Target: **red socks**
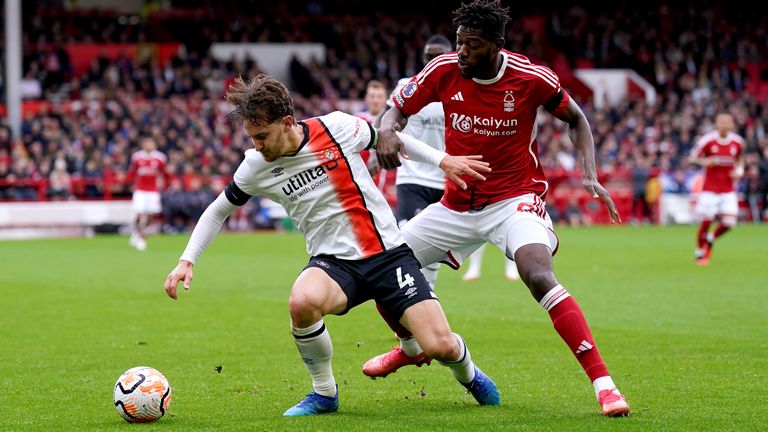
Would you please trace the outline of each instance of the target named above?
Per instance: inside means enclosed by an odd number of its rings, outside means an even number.
[[[549,313],[556,330],[579,362],[591,381],[609,375],[608,370],[600,355],[582,311],[576,302],[572,297],[567,296],[550,308]],[[559,285],[552,290],[559,289],[566,291]]]
[[[702,220],[699,227],[697,235],[697,246],[699,249],[703,249],[707,243],[707,236],[710,226],[712,222],[711,220]],[[722,224],[719,225],[722,227]]]

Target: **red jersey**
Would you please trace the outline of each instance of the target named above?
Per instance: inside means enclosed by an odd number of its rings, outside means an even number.
[[[156,192],[159,191],[159,184],[158,180],[162,177],[165,181],[166,173],[165,174],[166,156],[162,153],[156,150],[151,152],[141,150],[134,153],[131,158],[131,167],[129,173],[129,179],[135,183],[135,190]]]
[[[444,107],[446,152],[451,155],[482,155],[485,162],[489,162],[493,172],[484,174],[486,181],[465,178],[469,189],[461,190],[454,182],[447,182],[442,202],[446,207],[459,211],[478,209],[498,201],[530,193],[545,197],[548,186],[538,155],[536,119],[538,107],[546,104],[551,111],[556,112],[568,106],[569,96],[560,88],[559,77],[548,68],[532,64],[526,57],[501,49],[502,67],[494,78],[486,80],[465,78],[460,75],[457,53],[450,53],[436,57],[392,98],[394,103],[405,115],[414,115],[431,102],[441,102]]]
[[[709,166],[705,167],[704,174],[704,179],[702,190],[717,193],[726,193],[734,191],[734,179],[730,176],[736,164],[742,153],[744,145],[743,138],[733,132],[729,132],[725,138],[720,137],[716,130],[702,136],[694,147],[691,152],[691,156],[695,158],[709,158],[713,160]]]

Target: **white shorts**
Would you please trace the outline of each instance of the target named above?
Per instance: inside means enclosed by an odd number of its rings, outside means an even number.
[[[719,215],[722,217],[729,217],[733,219],[734,224],[738,214],[738,200],[736,192],[718,193],[704,191],[699,194],[698,201],[696,205],[696,214],[703,219],[713,219]]]
[[[558,240],[553,230],[552,223],[546,211],[544,202],[535,194],[528,194],[495,203],[479,211],[457,212],[449,209],[440,202],[430,205],[402,227],[406,243],[413,249],[416,256],[422,266],[443,262],[454,268],[459,268],[462,262],[477,249],[486,242],[494,244],[512,260],[517,249],[525,245],[537,243],[546,245],[554,255],[558,246]]]
[[[133,192],[132,199],[132,209],[135,214],[156,214],[162,212],[161,201],[161,194],[158,192],[138,190]]]

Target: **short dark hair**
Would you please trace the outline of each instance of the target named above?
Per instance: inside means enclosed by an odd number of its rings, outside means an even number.
[[[453,23],[456,27],[462,26],[480,30],[482,34],[490,39],[504,38],[506,24],[509,20],[509,8],[501,7],[499,0],[476,0],[467,4],[463,4],[453,12],[454,16]]]
[[[376,80],[372,80],[367,83],[366,88],[366,93],[371,90],[374,89],[380,89],[385,91],[386,93],[386,86],[380,81]]]
[[[248,81],[239,76],[226,92],[226,99],[235,109],[226,116],[236,124],[242,124],[245,120],[257,126],[270,124],[288,115],[294,116],[294,106],[288,90],[281,82],[265,74],[260,74]]]
[[[449,49],[449,50],[453,49],[453,45],[449,39],[442,35],[432,35],[426,42],[425,45],[436,45],[445,47]]]

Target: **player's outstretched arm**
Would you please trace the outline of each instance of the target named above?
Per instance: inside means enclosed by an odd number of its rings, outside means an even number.
[[[224,191],[206,209],[200,218],[176,267],[169,274],[163,287],[170,298],[177,299],[177,286],[180,281],[184,281],[184,288],[188,290],[192,279],[192,266],[217,234],[227,217],[239,207],[229,201]]]
[[[399,154],[407,159],[408,155],[401,140],[396,134],[396,132],[402,130],[407,123],[407,119],[398,108],[394,107],[386,112],[381,120],[381,124],[378,129],[378,141],[376,147],[376,155],[380,166],[385,169],[393,169],[401,165]]]
[[[483,181],[487,178],[481,174],[482,172],[489,173],[491,169],[488,162],[481,161],[482,155],[456,156],[446,155],[441,161],[439,166],[445,173],[447,178],[457,184],[463,190],[467,190],[467,185],[461,176],[468,176]]]
[[[401,140],[407,152],[412,156],[412,160],[441,168],[445,173],[447,178],[457,184],[461,189],[466,190],[467,185],[461,176],[468,176],[483,181],[487,179],[481,174],[491,172],[488,162],[481,161],[482,155],[456,156],[452,156],[442,151],[438,150],[419,140],[411,136],[400,132],[396,132],[397,137]]]
[[[580,108],[572,98],[566,109],[556,113],[555,116],[569,125],[569,136],[580,154],[583,173],[583,185],[587,192],[594,198],[599,198],[609,210],[610,219],[611,223],[621,223],[621,219],[618,211],[608,191],[599,183],[596,168],[594,142],[590,126],[586,117]]]

